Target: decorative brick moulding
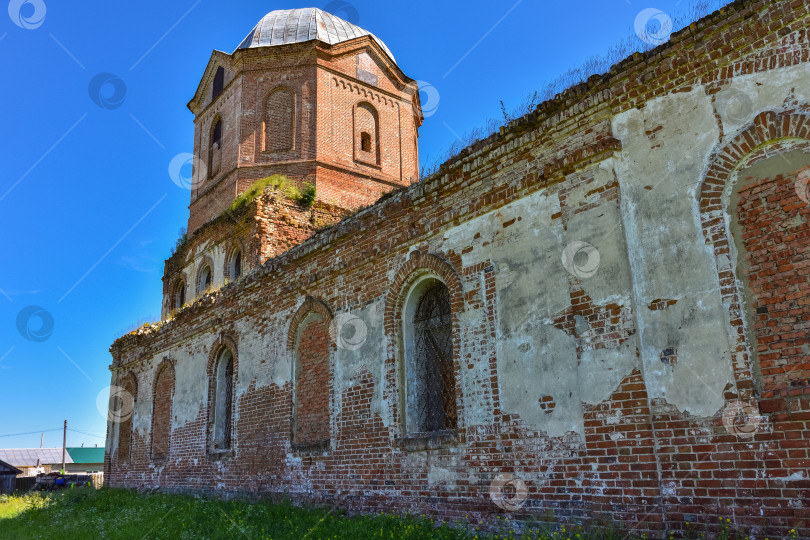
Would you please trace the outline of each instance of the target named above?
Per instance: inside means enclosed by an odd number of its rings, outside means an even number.
[[[336,505],[350,512],[420,513],[440,520],[469,522],[495,529],[505,516],[516,526],[612,521],[615,526],[654,538],[719,532],[721,522],[739,537],[810,537],[810,66],[809,6],[806,2],[739,0],[674,34],[669,42],[570,89],[449,159],[434,176],[417,179],[417,130],[423,118],[417,89],[377,38],[334,17],[347,31],[331,46],[320,38],[214,53],[190,107],[195,115],[195,150],[205,165],[191,193],[189,235],[165,265],[163,320],[119,338],[112,346],[111,380],[132,413],[109,416],[105,480],[113,487],[289,499],[300,505]],[[230,204],[256,181],[276,173],[299,186],[314,181],[317,195],[312,204],[289,198],[290,185],[268,190],[238,209]],[[213,272],[210,290],[196,290],[204,263]],[[241,250],[241,275],[231,273],[234,250]],[[303,17],[328,17],[314,9],[298,13]]]

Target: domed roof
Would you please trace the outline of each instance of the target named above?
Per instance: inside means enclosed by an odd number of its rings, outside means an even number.
[[[302,9],[279,10],[273,11],[264,16],[238,47],[238,49],[254,48],[303,42],[315,39],[332,45],[367,35],[372,37],[395,62],[394,56],[385,44],[373,34],[349,22],[317,8],[300,8]]]

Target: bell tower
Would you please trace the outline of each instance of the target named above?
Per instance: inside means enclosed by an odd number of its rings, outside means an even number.
[[[418,130],[423,120],[417,84],[402,72],[388,47],[372,33],[320,9],[275,10],[262,18],[232,54],[214,50],[192,100],[187,105],[194,115],[194,162],[187,235],[179,240],[174,253],[165,263],[162,313],[165,318],[305,240],[321,227],[334,224],[356,208],[373,204],[382,194],[418,181]],[[293,193],[308,195],[296,199]]]
[[[418,129],[423,119],[416,82],[402,73],[389,49],[373,34],[319,9],[274,10],[263,18],[232,54],[214,51],[189,108],[195,115],[194,153],[196,157],[188,227],[189,235],[214,217],[257,180],[277,173],[293,180],[301,187],[307,182],[315,185],[317,200],[350,210],[375,202],[383,193],[418,180]]]

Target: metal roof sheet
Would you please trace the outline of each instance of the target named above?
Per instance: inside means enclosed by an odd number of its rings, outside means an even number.
[[[62,447],[58,448],[39,448],[17,449],[0,449],[0,460],[4,461],[16,467],[33,467],[37,465],[38,458],[40,465],[51,464],[62,464]],[[65,452],[65,463],[74,463],[69,453]]]
[[[315,39],[332,45],[366,35],[371,36],[395,63],[395,58],[384,42],[373,34],[345,20],[317,8],[302,8],[298,9],[279,10],[273,11],[264,16],[238,47],[240,49],[280,45],[309,41]]]

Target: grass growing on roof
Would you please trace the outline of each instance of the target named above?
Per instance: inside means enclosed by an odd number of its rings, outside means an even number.
[[[276,174],[256,181],[244,192],[235,198],[228,211],[235,212],[249,204],[265,191],[266,188],[271,187],[279,191],[287,198],[298,202],[305,207],[311,205],[315,198],[315,186],[308,182],[304,184],[303,190],[298,188],[294,181],[285,176]]]

